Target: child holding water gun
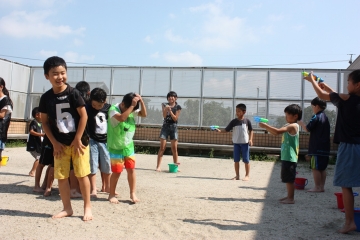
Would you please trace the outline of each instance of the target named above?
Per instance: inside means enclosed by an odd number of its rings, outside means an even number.
[[[179,164],[178,161],[177,143],[178,143],[177,123],[180,115],[181,110],[181,106],[177,104],[176,99],[177,101],[177,95],[175,91],[170,91],[167,96],[168,103],[162,104],[163,124],[160,134],[160,148],[158,152],[156,171],[161,172],[161,168],[160,167],[163,155],[166,148],[166,142],[168,137],[170,137],[171,145],[171,149],[173,156],[173,161],[175,164]]]
[[[360,187],[360,179],[359,175],[360,171],[360,115],[360,68],[350,73],[347,80],[348,84],[347,86],[348,94],[340,94],[331,89],[326,83],[317,83],[311,72],[307,77],[303,78],[310,82],[319,98],[332,102],[338,109],[337,117],[334,136],[334,142],[339,144],[333,182],[334,186],[338,186],[342,188],[342,192],[345,211],[345,225],[338,231],[341,233],[348,233],[357,229],[356,225],[354,221],[354,202],[353,187]]]
[[[250,148],[253,144],[253,130],[251,122],[249,119],[245,118],[246,108],[246,104],[238,104],[236,107],[236,114],[237,118],[233,119],[228,125],[223,132],[219,128],[213,129],[218,132],[223,133],[233,131],[232,135],[232,139],[234,146],[234,150],[233,154],[234,158],[234,165],[236,176],[232,180],[240,180],[240,154],[242,155],[243,161],[245,165],[245,177],[241,180],[248,181],[250,177],[249,174],[250,173],[249,152]]]

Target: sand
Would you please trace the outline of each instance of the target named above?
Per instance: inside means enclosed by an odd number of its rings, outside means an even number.
[[[129,190],[125,171],[120,179],[117,190],[120,194],[120,204],[110,204],[107,200],[107,194],[99,193],[97,199],[92,201],[94,219],[89,222],[82,222],[83,204],[81,199],[72,200],[74,216],[60,219],[51,219],[51,216],[62,209],[62,204],[58,194],[57,181],[55,181],[52,196],[46,197],[32,192],[35,178],[27,176],[34,160],[24,148],[7,148],[2,154],[11,157],[6,167],[0,167],[0,239],[181,239],[352,239],[360,239],[360,232],[353,232],[345,235],[335,232],[342,226],[345,214],[339,211],[334,193],[340,191],[340,188],[332,186],[333,166],[329,167],[325,193],[310,193],[303,190],[295,190],[295,205],[285,205],[278,203],[278,199],[286,196],[285,185],[280,180],[280,163],[251,161],[251,178],[249,182],[228,180],[234,176],[233,163],[231,159],[217,159],[190,157],[180,157],[181,165],[181,173],[169,173],[167,164],[172,161],[171,156],[165,156],[162,165],[163,172],[155,172],[156,156],[137,154],[137,194],[142,202],[132,205],[129,200]],[[312,176],[307,164],[299,164],[297,176],[309,179],[308,189],[313,186]],[[360,207],[360,197],[355,197],[355,207]],[[244,168],[241,162],[241,177],[244,177]],[[100,188],[100,178],[98,173],[97,179]],[[353,189],[359,193],[360,189]]]

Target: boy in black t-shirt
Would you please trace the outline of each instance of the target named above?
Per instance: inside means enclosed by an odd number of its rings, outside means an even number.
[[[39,163],[39,159],[41,154],[41,148],[42,138],[45,134],[43,133],[41,119],[41,114],[38,107],[35,107],[32,111],[32,115],[34,119],[31,122],[29,126],[29,133],[27,143],[27,149],[26,149],[35,159],[33,166],[29,173],[29,176],[33,177],[35,176],[35,172]],[[37,187],[36,180],[35,182],[35,188]]]
[[[324,111],[326,108],[326,102],[318,97],[315,97],[311,102],[311,106],[314,114],[311,119],[307,125],[303,122],[299,120],[299,124],[305,131],[310,132],[310,135],[308,151],[308,155],[310,158],[310,167],[312,170],[315,186],[311,189],[307,192],[324,192],[324,187],[326,179],[326,169],[328,165],[329,160],[330,146],[330,124],[328,119]]]
[[[85,131],[87,119],[87,115],[85,107],[85,103],[78,90],[75,89],[66,84],[67,78],[67,68],[66,63],[61,57],[50,57],[44,63],[44,75],[50,82],[53,88],[42,94],[39,105],[39,109],[42,114],[43,129],[51,142],[53,146],[54,158],[54,176],[58,181],[60,194],[63,205],[63,210],[59,213],[53,216],[53,218],[60,218],[70,216],[73,214],[70,198],[70,188],[68,180],[70,169],[70,161],[74,162],[73,163],[75,174],[79,181],[81,191],[84,203],[84,212],[83,221],[92,220],[92,214],[90,198],[90,186],[88,176],[90,172],[89,156],[88,137]]]

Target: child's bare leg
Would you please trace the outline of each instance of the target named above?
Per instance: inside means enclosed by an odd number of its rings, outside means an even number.
[[[313,169],[312,170],[315,185],[312,189],[306,190],[309,192],[322,192],[321,183],[321,172],[319,170]]]
[[[326,170],[320,171],[321,173],[321,185],[320,183],[321,191],[323,192],[325,191],[324,186],[325,186],[326,178],[327,175]]]
[[[245,177],[241,180],[246,181],[248,181],[250,177],[249,178],[250,170],[250,163],[244,163],[245,167]]]
[[[70,194],[71,198],[81,198],[82,196],[79,189],[79,184],[78,180],[75,175],[74,172],[74,170],[71,170],[70,173],[70,178],[69,176],[70,182]]]
[[[239,180],[240,178],[240,172],[239,174],[240,170],[240,166],[239,162],[234,162],[234,167],[236,175],[233,179],[232,177],[232,180]]]
[[[97,197],[96,181],[96,174],[89,174],[88,177],[89,177],[90,185],[90,196],[93,197]]]
[[[102,183],[101,192],[106,192],[106,186],[104,176],[105,178],[104,173],[101,172],[101,181]],[[108,191],[109,193],[109,189],[108,187]],[[109,182],[110,184],[110,181]]]
[[[40,187],[40,181],[42,172],[44,165],[42,164],[38,164],[37,169],[36,167],[35,178],[35,185],[33,189],[34,192],[44,192],[44,189]]]
[[[44,191],[46,188],[48,176],[50,168],[51,167],[47,167],[47,169],[45,173],[45,176],[43,182],[41,186],[41,187]]]
[[[295,189],[294,183],[286,183],[287,193],[287,198],[280,201],[280,203],[287,204],[293,204],[295,203],[294,199],[294,195]]]
[[[53,220],[55,218],[61,218],[65,217],[70,216],[74,213],[73,212],[70,200],[70,188],[69,184],[68,179],[58,179],[59,190],[61,199],[63,204],[63,210],[57,214],[52,216]]]
[[[39,160],[37,159],[36,158],[33,164],[33,166],[30,172],[29,171],[29,176],[34,177],[35,176],[35,172],[39,163]]]
[[[103,178],[104,182],[103,181],[104,188],[104,192],[108,192],[109,194],[110,190],[110,180],[111,174],[103,173],[102,173]],[[116,190],[115,193],[117,196]]]
[[[163,157],[166,147],[166,139],[164,139],[160,138],[160,148],[158,152],[157,160],[157,164],[156,171],[157,171],[161,172],[161,168],[160,166],[162,161],[162,157]]]
[[[136,203],[140,201],[141,200],[136,197],[136,178],[135,169],[130,169],[126,168],[127,172],[128,180],[130,191],[130,197],[133,203]]]
[[[44,193],[45,198],[46,197],[51,195],[52,183],[53,185],[54,177],[54,167],[49,165],[48,170],[49,168],[48,175],[46,189]]]
[[[88,221],[93,219],[91,207],[90,196],[90,182],[88,176],[84,176],[86,177],[79,177],[77,178],[79,183],[80,188],[84,203],[84,214],[83,221]]]
[[[178,164],[178,152],[177,145],[178,141],[175,139],[176,140],[171,140],[171,149],[173,156],[173,160],[174,164]]]
[[[354,198],[352,188],[348,188],[342,187],[343,200],[345,211],[345,223],[343,227],[338,231],[341,233],[346,233],[357,230],[356,229],[356,226],[354,220]]]
[[[110,191],[108,199],[111,203],[113,203],[117,204],[118,202],[117,198],[116,197],[116,189],[117,183],[121,173],[114,173],[114,171],[111,175],[110,180]]]

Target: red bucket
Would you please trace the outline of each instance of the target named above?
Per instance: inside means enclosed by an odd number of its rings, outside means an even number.
[[[343,209],[344,207],[343,201],[342,192],[337,192],[333,194],[335,195],[337,199],[337,203],[338,209]],[[353,192],[354,197],[360,195],[357,192]]]
[[[308,180],[305,178],[295,178],[295,182],[294,182],[296,190],[297,189],[301,189],[302,191],[307,184],[308,184]]]

